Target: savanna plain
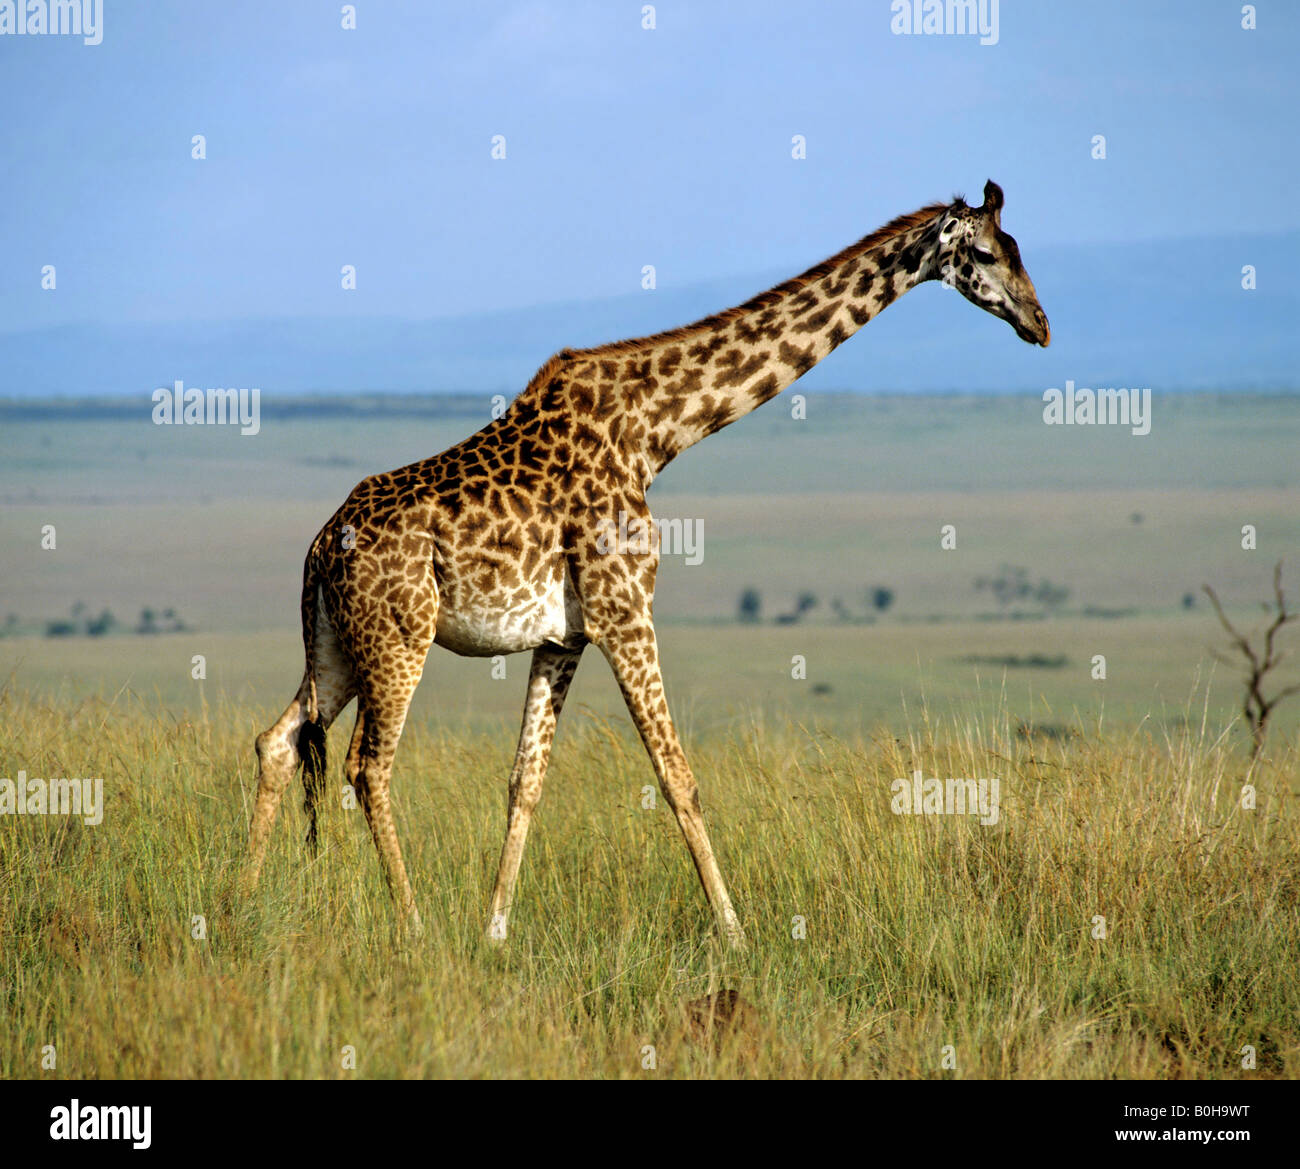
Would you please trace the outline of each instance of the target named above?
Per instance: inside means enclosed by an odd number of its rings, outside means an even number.
[[[7,1077],[470,1077],[1295,1078],[1300,1072],[1300,819],[1300,695],[1278,704],[1257,760],[1242,715],[1241,661],[1200,588],[1211,584],[1236,628],[1260,641],[1275,563],[1300,608],[1300,398],[1278,394],[1155,395],[1150,435],[1118,427],[1046,427],[1038,397],[808,395],[803,419],[785,396],[682,456],[651,490],[652,509],[690,531],[694,554],[665,554],[655,603],[668,693],[749,946],[736,954],[720,944],[683,842],[599,652],[588,650],[564,714],[504,946],[483,939],[528,658],[466,660],[433,648],[393,771],[395,817],[425,932],[400,935],[361,813],[348,805],[342,773],[350,711],[333,728],[321,850],[307,855],[298,788],[285,801],[258,892],[236,891],[257,766],[251,743],[291,699],[303,667],[297,620],[302,557],[312,536],[360,477],[436,453],[489,420],[487,397],[265,400],[259,429],[153,426],[148,402],[0,403],[0,777],[102,777],[103,819],[0,814],[0,1075]],[[998,817],[896,812],[896,780],[997,779]],[[1297,653],[1268,675],[1266,694],[1300,682]],[[1296,648],[1300,626],[1285,626],[1276,644]]]

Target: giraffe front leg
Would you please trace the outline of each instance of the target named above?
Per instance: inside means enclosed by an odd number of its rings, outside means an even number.
[[[601,644],[615,674],[629,710],[653,764],[664,795],[677,818],[719,928],[733,949],[744,949],[744,933],[724,883],[705,826],[696,781],[687,762],[669,712],[663,686],[653,627],[647,616],[643,624],[626,623],[611,629]]]
[[[509,782],[507,828],[490,907],[487,935],[490,942],[503,942],[507,936],[508,920],[531,817],[539,802],[557,722],[582,651],[544,647],[534,650],[516,756]]]

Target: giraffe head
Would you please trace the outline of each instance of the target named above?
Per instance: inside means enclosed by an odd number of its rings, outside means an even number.
[[[1001,188],[990,180],[985,185],[983,205],[974,209],[958,198],[948,209],[939,233],[937,270],[942,281],[957,289],[971,302],[1009,323],[1023,341],[1047,347],[1050,340],[1050,327],[1031,280],[1023,265],[1016,240],[1001,229],[1000,217],[1005,198]]]

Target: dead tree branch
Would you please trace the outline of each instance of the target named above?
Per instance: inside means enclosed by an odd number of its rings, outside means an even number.
[[[1246,659],[1245,681],[1246,693],[1243,711],[1252,735],[1251,763],[1256,760],[1263,748],[1268,721],[1275,707],[1286,697],[1300,692],[1300,685],[1287,686],[1270,698],[1264,697],[1263,688],[1266,677],[1283,659],[1285,654],[1276,649],[1275,640],[1283,626],[1300,618],[1300,613],[1288,612],[1282,587],[1282,564],[1280,560],[1275,566],[1273,576],[1274,603],[1262,605],[1266,613],[1274,613],[1273,618],[1264,633],[1262,650],[1256,650],[1248,638],[1239,632],[1229,620],[1215,592],[1208,584],[1203,587],[1221,624],[1236,647]]]

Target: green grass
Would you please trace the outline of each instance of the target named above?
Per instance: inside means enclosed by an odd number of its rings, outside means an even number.
[[[1257,810],[1239,807],[1244,764],[1234,737],[1201,724],[1197,709],[1171,734],[1079,726],[1079,735],[1053,740],[1021,737],[1006,714],[947,721],[916,712],[910,730],[855,741],[768,722],[688,741],[715,844],[751,943],[742,956],[720,949],[680,835],[665,805],[641,807],[651,771],[640,747],[617,722],[567,714],[525,860],[509,941],[499,950],[481,940],[501,833],[510,741],[412,723],[393,777],[397,823],[426,928],[420,939],[400,938],[364,822],[332,800],[317,859],[306,856],[297,786],[286,799],[259,892],[247,901],[234,893],[252,794],[251,738],[267,714],[239,707],[179,720],[131,698],[52,705],[10,687],[0,701],[0,775],[105,775],[107,815],[97,828],[59,817],[0,817],[0,1075],[69,1077],[746,1076],[855,1077],[1295,1077],[1300,1071],[1300,986],[1293,977],[1300,934],[1300,841],[1293,789],[1296,748],[1279,740],[1255,775]],[[999,777],[1002,819],[990,828],[961,816],[893,816],[889,784],[916,768],[934,777]],[[685,1003],[720,989],[737,989],[755,1010],[745,1026],[705,1042],[685,1025]],[[342,725],[331,734],[331,791],[341,792]],[[57,1068],[39,1070],[44,1045],[55,1045]],[[1242,1046],[1257,1049],[1257,1069],[1241,1070]],[[194,915],[206,919],[206,940],[191,937]],[[356,1071],[342,1069],[344,1047],[356,1048]],[[1106,917],[1106,939],[1091,936],[1096,915]],[[941,1066],[951,1044],[956,1070]]]

